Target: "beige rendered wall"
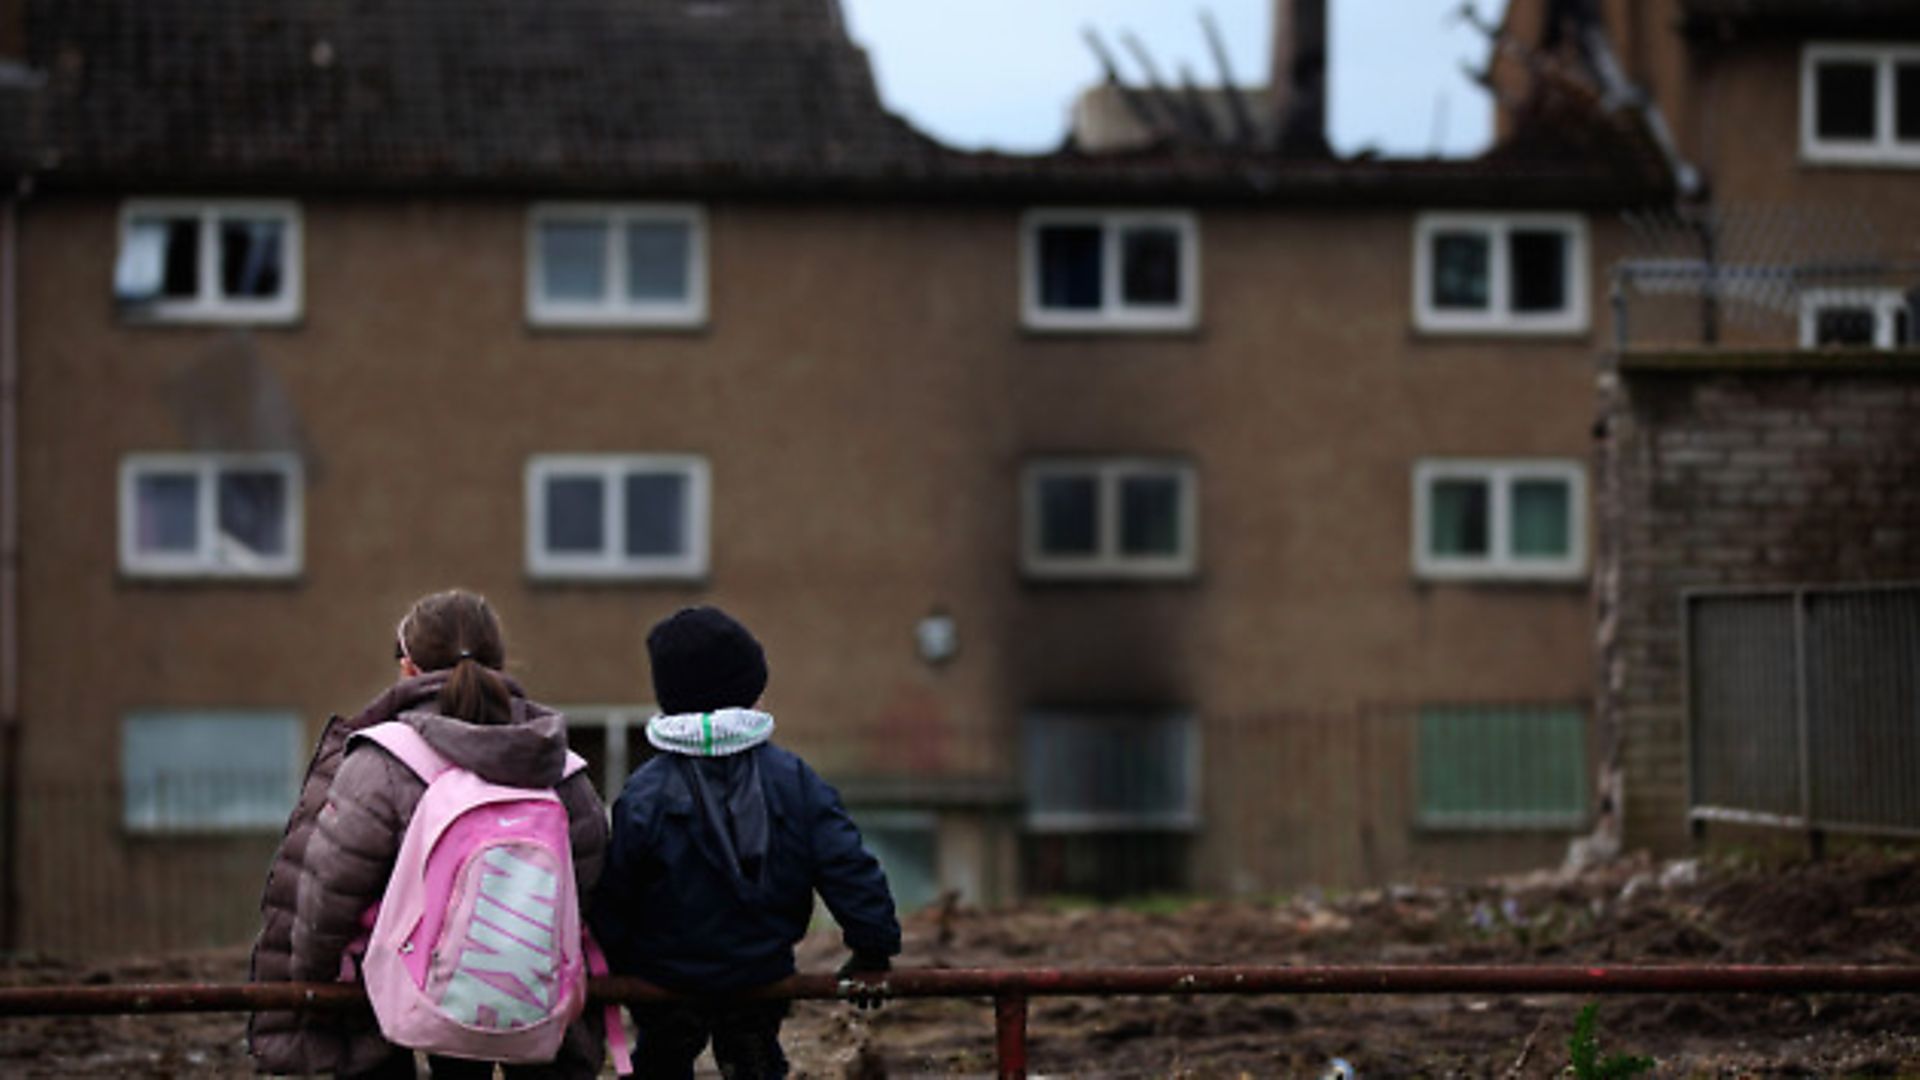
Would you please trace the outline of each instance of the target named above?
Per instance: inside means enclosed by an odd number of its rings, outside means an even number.
[[[117,772],[120,717],[133,708],[197,705],[292,708],[316,731],[328,712],[354,709],[390,678],[390,627],[414,595],[458,583],[487,593],[508,624],[511,668],[539,698],[612,704],[650,699],[641,640],[650,622],[691,601],[721,603],[751,624],[768,648],[782,736],[831,776],[1013,775],[1020,712],[1033,704],[1177,705],[1211,715],[1371,701],[1586,700],[1591,687],[1587,587],[1421,585],[1410,571],[1411,466],[1419,456],[1587,457],[1602,268],[1618,248],[1610,217],[1592,217],[1595,332],[1555,340],[1421,337],[1410,326],[1412,208],[1365,211],[1267,208],[1201,212],[1203,318],[1198,332],[1172,336],[1034,335],[1018,327],[1018,207],[710,205],[711,326],[688,334],[529,331],[523,315],[525,201],[305,201],[305,317],[296,328],[245,330],[124,325],[109,301],[118,202],[46,198],[24,213],[25,773],[37,783],[109,782]],[[303,447],[307,471],[304,573],[293,583],[158,583],[121,578],[115,567],[116,465],[126,452],[243,447],[263,442]],[[533,453],[655,451],[705,454],[713,479],[711,577],[696,585],[558,585],[524,574],[523,467]],[[1017,476],[1028,456],[1065,452],[1185,455],[1199,466],[1201,571],[1194,581],[1159,585],[1025,584],[1017,564]],[[937,669],[914,655],[913,623],[938,605],[957,618],[961,654]],[[110,834],[97,871],[110,892],[129,847]]]
[[[1728,205],[1792,205],[1854,210],[1880,230],[1893,230],[1893,238],[1884,237],[1888,250],[1911,250],[1897,238],[1920,232],[1920,173],[1912,168],[1806,162],[1800,152],[1801,40],[1740,40],[1713,50],[1696,49],[1698,153],[1719,202]]]

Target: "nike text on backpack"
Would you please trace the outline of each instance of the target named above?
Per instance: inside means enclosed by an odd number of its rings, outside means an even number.
[[[572,861],[566,808],[552,791],[495,785],[449,762],[405,723],[387,722],[354,735],[378,743],[427,783],[403,838],[383,898],[375,908],[360,970],[383,1036],[397,1045],[452,1057],[512,1063],[550,1062],[585,1002],[589,944],[584,939]],[[567,775],[585,766],[569,752]],[[343,977],[351,977],[352,956],[343,963]]]

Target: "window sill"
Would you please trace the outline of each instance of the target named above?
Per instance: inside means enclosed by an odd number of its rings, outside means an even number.
[[[1020,337],[1031,340],[1077,340],[1127,338],[1200,340],[1206,335],[1200,322],[1160,325],[1098,324],[1066,324],[1058,325],[1023,321],[1018,328]]]
[[[301,330],[304,326],[304,314],[298,311],[287,314],[272,314],[238,311],[217,311],[186,313],[164,313],[140,309],[136,306],[120,305],[118,309],[118,321],[121,326],[133,329],[176,329],[241,328],[286,331]]]
[[[1589,589],[1591,578],[1585,570],[1576,575],[1466,574],[1446,574],[1416,573],[1412,582],[1416,589],[1425,590],[1436,588],[1460,588],[1519,592],[1523,591],[1562,592],[1584,591]]]
[[[119,831],[124,842],[141,845],[193,842],[276,841],[286,828],[283,818],[269,823],[226,825],[135,826],[122,822]]]
[[[1472,834],[1503,835],[1524,832],[1547,833],[1583,832],[1589,826],[1590,816],[1584,812],[1577,814],[1545,813],[1457,812],[1453,813],[1416,813],[1414,827],[1418,832],[1430,834]]]
[[[672,589],[703,590],[711,585],[710,575],[704,572],[694,575],[658,575],[558,573],[526,571],[523,580],[529,588],[548,591],[594,591]]]
[[[1043,588],[1115,588],[1130,589],[1148,587],[1190,587],[1200,584],[1202,574],[1196,569],[1184,569],[1176,571],[1134,571],[1107,569],[1080,571],[1043,570],[1026,567],[1021,570],[1020,579],[1026,585]]]
[[[1800,155],[1800,163],[1803,167],[1815,170],[1906,170],[1920,169],[1920,151],[1901,150],[1827,149],[1822,150],[1803,148]]]
[[[1585,323],[1575,326],[1531,326],[1523,324],[1497,323],[1467,326],[1426,325],[1417,321],[1410,327],[1409,338],[1416,344],[1468,344],[1509,343],[1519,339],[1573,343],[1589,340],[1593,332],[1591,326]]]
[[[272,574],[241,574],[204,570],[158,571],[131,569],[123,566],[117,570],[118,582],[124,588],[175,588],[199,590],[228,588],[275,590],[292,590],[305,587],[307,583],[304,569]]]
[[[713,331],[711,321],[703,315],[697,318],[681,319],[561,319],[526,317],[523,327],[530,336],[575,337],[604,336],[703,336]]]

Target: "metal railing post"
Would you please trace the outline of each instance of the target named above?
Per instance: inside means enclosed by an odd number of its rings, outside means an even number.
[[[1027,1045],[1026,1040],[1027,996],[1016,992],[1006,992],[995,995],[996,1045],[999,1080],[1024,1080],[1027,1076]]]

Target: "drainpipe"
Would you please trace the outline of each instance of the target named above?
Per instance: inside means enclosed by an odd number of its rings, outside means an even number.
[[[18,290],[17,267],[19,205],[28,190],[24,178],[15,192],[9,194],[0,213],[0,758],[5,772],[0,781],[0,818],[4,818],[4,835],[0,835],[0,907],[4,907],[4,920],[0,922],[0,950],[15,952],[20,944],[20,897],[19,880],[21,719],[19,617],[21,546],[19,508],[19,407]]]

